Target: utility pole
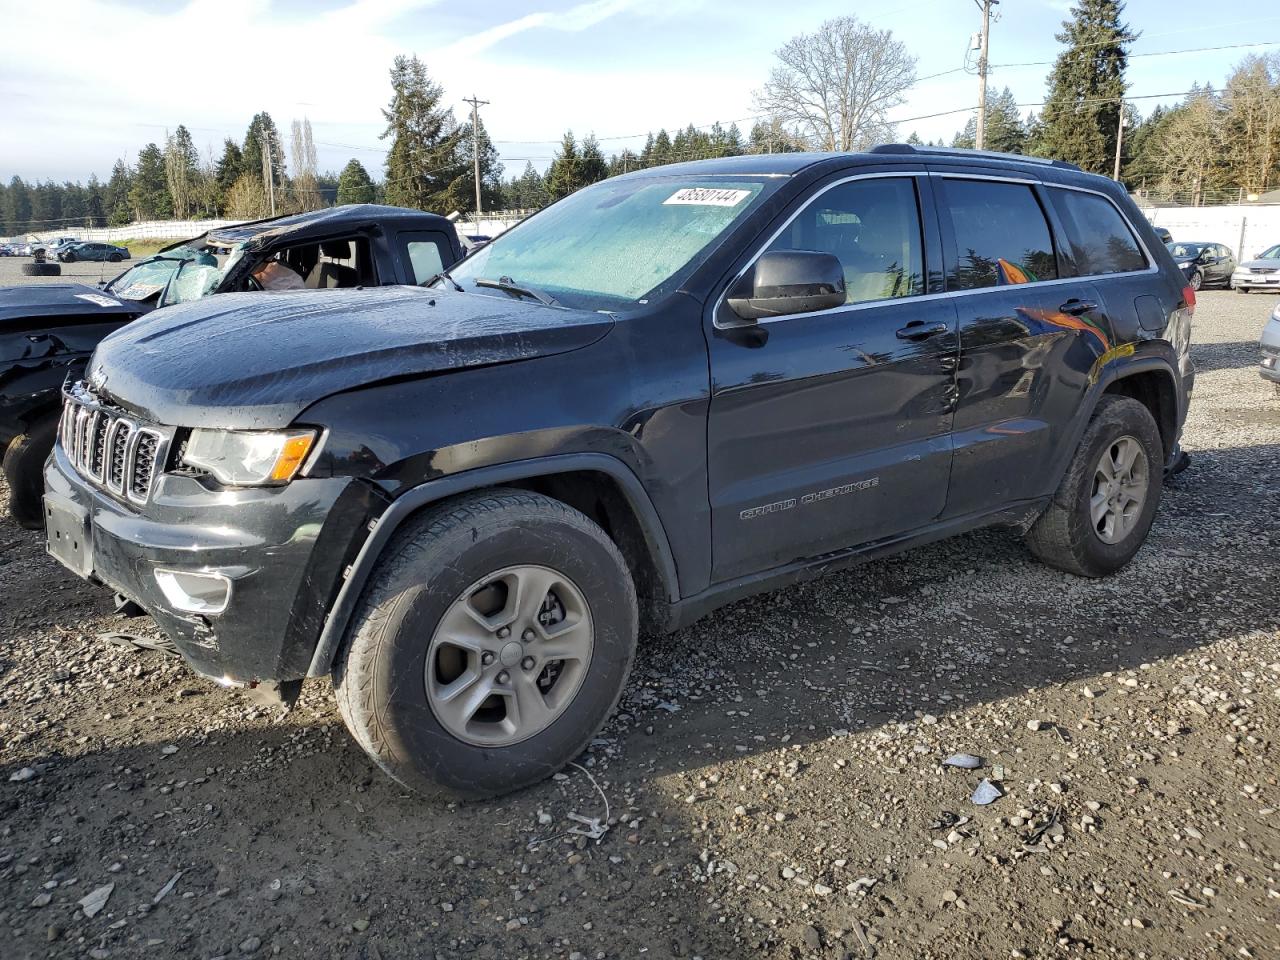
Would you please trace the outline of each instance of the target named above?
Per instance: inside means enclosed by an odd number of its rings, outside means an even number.
[[[474,178],[475,183],[476,217],[476,229],[479,233],[479,223],[482,205],[481,194],[481,182],[479,144],[479,128],[478,107],[490,104],[488,101],[479,101],[474,94],[472,98],[462,101],[470,104],[472,109],[473,155]]]
[[[982,28],[980,36],[980,49],[978,65],[979,93],[976,123],[975,147],[980,150],[985,148],[986,111],[987,93],[987,80],[989,60],[989,39],[991,8],[999,3],[999,0],[975,0],[976,4],[982,12]]]
[[[276,210],[274,196],[274,163],[271,148],[270,132],[263,130],[260,137],[264,183],[268,188],[270,216],[275,218]]]
[[[1121,161],[1123,140],[1124,136],[1125,120],[1124,102],[1122,98],[1120,105],[1117,134],[1117,141],[1114,165],[1113,180],[1118,182],[1120,178]]]

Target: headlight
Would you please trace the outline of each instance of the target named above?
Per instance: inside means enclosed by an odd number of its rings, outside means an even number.
[[[270,432],[193,429],[181,458],[183,463],[206,471],[222,483],[230,485],[257,485],[286,483],[293,478],[310,452],[316,437],[315,431],[305,430]]]
[[[1182,262],[1177,264],[1178,268],[1184,270],[1189,268],[1193,266],[1193,262]]]

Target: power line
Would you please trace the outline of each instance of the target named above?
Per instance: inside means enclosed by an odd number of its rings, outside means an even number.
[[[1173,50],[1157,51],[1142,53],[1125,53],[1126,58],[1131,59],[1141,57],[1153,57],[1249,48],[1278,45],[1280,41],[1261,41],[1255,42]],[[1033,61],[1003,64],[993,64],[992,69],[998,69],[1052,65],[1057,63],[1057,59],[1049,61]],[[1086,45],[1099,45],[1095,43]]]

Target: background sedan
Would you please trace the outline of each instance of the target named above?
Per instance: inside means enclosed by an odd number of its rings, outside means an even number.
[[[1231,286],[1239,292],[1247,293],[1255,289],[1280,291],[1280,245],[1276,245],[1259,254],[1257,258],[1238,264],[1231,278]]]
[[[101,261],[118,262],[130,258],[130,251],[126,248],[103,243],[83,242],[66,247],[58,252],[58,260],[69,263],[79,261]]]
[[[1189,285],[1195,290],[1215,284],[1225,286],[1230,284],[1236,263],[1229,249],[1224,244],[1205,242],[1179,242],[1168,244],[1167,247],[1185,276]]]

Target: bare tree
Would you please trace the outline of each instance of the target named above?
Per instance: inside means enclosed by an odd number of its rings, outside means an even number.
[[[308,118],[304,118],[301,122],[297,120],[292,121],[292,160],[295,173],[293,180],[293,197],[290,205],[300,211],[314,210],[323,206],[318,187],[317,157],[312,135],[312,129]]]
[[[851,16],[826,20],[815,33],[797,35],[775,53],[779,60],[763,89],[755,93],[757,107],[770,118],[790,128],[820,149],[845,151],[861,149],[893,137],[894,125],[887,117],[888,111],[904,102],[904,92],[915,83],[915,62],[902,42],[894,40],[891,30],[876,30]]]
[[[1280,158],[1280,56],[1273,54],[1264,57],[1251,55],[1239,64],[1228,78],[1225,93],[1226,115],[1224,119],[1226,156],[1235,183],[1247,194],[1259,194],[1266,191],[1277,178],[1277,162]]]

